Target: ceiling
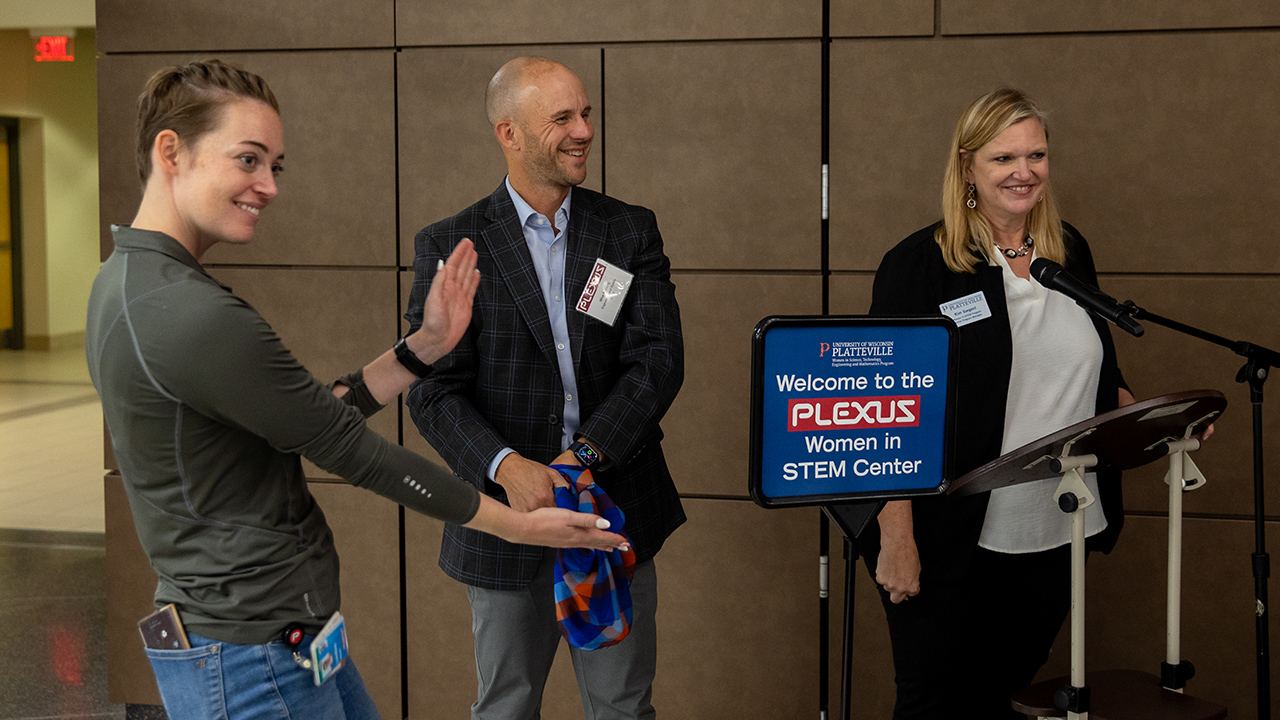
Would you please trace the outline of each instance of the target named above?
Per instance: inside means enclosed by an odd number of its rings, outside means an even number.
[[[0,29],[61,28],[90,28],[95,26],[95,0],[0,0]]]

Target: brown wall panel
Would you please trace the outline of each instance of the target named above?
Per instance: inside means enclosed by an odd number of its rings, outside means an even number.
[[[1205,486],[1184,496],[1185,512],[1223,513],[1242,515],[1253,514],[1251,406],[1247,386],[1233,381],[1244,360],[1228,350],[1145,321],[1143,338],[1134,338],[1119,330],[1113,331],[1125,377],[1139,398],[1192,389],[1215,389],[1225,394],[1229,404],[1221,420],[1216,423],[1214,436],[1191,457],[1209,481]],[[1273,277],[1234,277],[1188,276],[1176,278],[1121,275],[1101,278],[1106,291],[1120,299],[1132,299],[1144,309],[1235,340],[1246,340],[1269,348],[1280,348],[1280,327],[1275,309],[1280,305],[1280,279]],[[1168,461],[1160,461],[1130,472],[1125,475],[1125,501],[1127,509],[1167,512],[1167,488],[1163,481]],[[1264,437],[1267,456],[1274,459],[1280,451],[1280,435],[1273,431],[1280,423],[1280,407],[1273,401],[1264,404]],[[1279,487],[1272,477],[1271,488]]]
[[[105,535],[108,540],[105,567],[105,588],[107,599],[107,660],[109,701],[115,703],[160,704],[160,696],[138,633],[137,622],[155,610],[153,601],[157,580],[137,537],[128,500],[121,477],[115,473],[104,477]]]
[[[409,688],[409,719],[428,720],[443,717],[464,716],[476,697],[477,685],[470,610],[466,595],[466,586],[445,575],[437,566],[443,524],[436,520],[408,511],[405,524],[406,564],[405,581],[409,600],[406,632],[412,640],[408,647],[409,676],[414,679]],[[562,649],[557,655],[547,682],[541,715],[548,720],[571,720],[583,715],[569,654]]]
[[[863,561],[859,559],[854,564],[854,603],[853,607],[854,629],[852,667],[850,676],[853,705],[851,712],[852,720],[878,720],[891,717],[896,694],[892,655],[886,619],[876,585],[869,575]],[[829,537],[829,602],[830,622],[829,631],[830,705],[832,717],[839,717],[836,713],[840,703],[842,650],[845,616],[846,560],[843,554],[843,535],[833,523]]]
[[[860,273],[854,274],[836,273],[831,276],[829,284],[829,307],[831,315],[863,315],[869,312],[872,294],[873,273]]]
[[[1230,717],[1255,718],[1253,588],[1248,557],[1253,547],[1253,530],[1251,522],[1198,519],[1186,519],[1184,529],[1182,657],[1195,663],[1198,675],[1188,684],[1188,694],[1228,706]],[[1165,648],[1165,565],[1167,554],[1167,526],[1165,518],[1129,517],[1117,548],[1111,555],[1096,554],[1090,557],[1087,578],[1087,667],[1091,669],[1136,669],[1158,675]],[[854,719],[882,718],[891,715],[894,695],[892,660],[884,614],[873,582],[860,561],[855,569],[855,626],[853,674]],[[837,708],[845,573],[839,533],[833,530],[831,544],[831,708]],[[1070,623],[1068,619],[1036,681],[1068,674],[1070,665]],[[1268,523],[1269,551],[1273,556],[1280,547],[1275,538],[1280,524]],[[1273,687],[1280,674],[1273,668]]]
[[[258,3],[247,0],[228,0],[216,3],[192,3],[169,0],[97,0],[98,48],[107,53],[188,50],[192,49],[213,51],[251,49],[385,47],[394,45],[395,0],[292,0],[288,2]]]
[[[762,718],[806,718],[816,715],[817,641],[817,513],[814,509],[765,510],[748,501],[687,499],[683,502],[690,521],[669,539],[657,559],[660,593],[658,671],[654,687],[654,707],[669,717],[713,719]]]
[[[833,37],[933,36],[935,28],[935,0],[832,0],[830,4],[830,31]]]
[[[397,402],[401,425],[402,443],[405,447],[440,465],[447,467],[447,464],[425,439],[410,416],[407,407],[404,407],[406,393],[402,393]],[[403,315],[407,307],[414,277],[414,272],[400,272],[400,331],[402,335],[408,332],[409,328],[408,322],[403,319]]]
[[[476,698],[476,674],[471,627],[471,614],[464,585],[445,575],[437,566],[443,523],[410,511],[405,513],[405,546],[406,562],[404,580],[408,600],[405,631],[409,639],[407,661],[409,674],[408,717],[420,720],[432,718],[465,716],[469,706]]]
[[[341,610],[346,620],[352,659],[357,663],[365,685],[384,718],[399,718],[402,713],[401,691],[400,556],[399,506],[370,492],[342,484],[310,483],[309,488],[327,517],[341,562]]]
[[[695,3],[667,0],[638,3],[621,0],[551,0],[547,2],[515,4],[492,0],[398,0],[396,6],[397,42],[402,45],[467,45],[596,42],[749,38],[817,37],[822,32],[822,3],[816,0],[781,3],[743,3],[732,0],[707,0]]]
[[[506,61],[522,55],[539,55],[562,62],[579,74],[592,102],[596,139],[588,160],[587,189],[601,189],[604,114],[599,47],[558,47],[450,48],[408,49],[398,54],[399,128],[399,188],[401,204],[400,263],[406,266],[413,265],[415,233],[425,226],[455,214],[493,192],[505,178],[506,166],[501,149],[485,116],[485,93],[490,78]]]
[[[1280,25],[1280,6],[1269,0],[1236,0],[1232,2],[1205,3],[1199,0],[1162,0],[1158,2],[1117,2],[1110,0],[1014,0],[1008,2],[992,3],[981,0],[942,0],[940,24],[943,35],[1152,30],[1207,28],[1261,27]]]
[[[328,383],[363,366],[393,346],[397,337],[395,270],[351,270],[296,268],[244,268],[212,267],[210,273],[255,307],[272,326],[296,358],[321,382]],[[389,406],[368,420],[369,426],[393,443],[398,441],[398,416],[396,406]],[[304,460],[304,467],[309,477],[334,477]]]
[[[369,51],[220,54],[222,58],[264,76],[279,100],[285,132],[286,172],[279,178],[280,194],[264,212],[253,242],[243,247],[215,247],[204,257],[208,263],[383,266],[395,265],[395,120],[394,53],[389,51]],[[157,69],[208,55],[144,55],[140,56],[108,56],[99,60],[99,118],[101,217],[104,247],[109,247],[109,225],[130,223],[141,196],[135,167],[136,99],[149,75]]]
[[[821,81],[820,44],[801,42],[626,46],[606,49],[607,87],[610,114],[608,129],[607,190],[612,196],[653,209],[663,230],[667,254],[678,269],[818,269],[820,265],[821,159]]]
[[[768,275],[679,272],[673,276],[681,309],[685,354],[685,378],[681,391],[661,424],[666,437],[663,448],[678,488],[684,494],[719,494],[745,497],[747,492],[750,392],[751,333],[757,322],[769,315],[817,314],[821,312],[821,279],[816,275]]]
[[[1051,114],[1053,178],[1064,215],[1090,239],[1100,269],[1133,272],[1280,272],[1280,254],[1259,251],[1257,238],[1269,236],[1280,221],[1280,204],[1263,200],[1280,194],[1280,167],[1270,160],[1280,154],[1280,135],[1272,131],[1270,119],[1280,113],[1280,97],[1271,90],[1280,80],[1280,34],[1259,32],[835,42],[832,47],[831,268],[873,270],[884,252],[905,235],[936,220],[945,158],[956,119],[971,100],[1000,84],[1012,84],[1033,93]],[[1043,63],[1014,62],[1025,57],[1051,58]]]
[[[1182,658],[1194,662],[1197,676],[1188,683],[1187,694],[1227,706],[1231,718],[1256,718],[1254,586],[1249,557],[1254,547],[1252,522],[1188,518],[1185,522],[1182,609]],[[1165,567],[1167,552],[1167,526],[1164,518],[1130,517],[1115,552],[1108,556],[1093,555],[1088,564],[1087,631],[1088,667],[1097,669],[1128,668],[1159,675],[1159,663],[1165,659]],[[1049,669],[1063,675],[1069,667],[1069,633],[1064,627],[1053,652],[1058,668],[1048,668],[1041,678],[1050,677]],[[1280,549],[1277,534],[1280,524],[1268,522],[1269,552],[1273,557]],[[1276,687],[1280,672],[1272,662],[1271,686]]]

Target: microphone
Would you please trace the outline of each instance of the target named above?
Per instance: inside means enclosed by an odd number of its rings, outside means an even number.
[[[1068,273],[1060,264],[1044,258],[1037,258],[1031,263],[1030,271],[1033,277],[1041,284],[1047,288],[1064,294],[1086,310],[1113,323],[1136,337],[1141,337],[1145,330],[1131,316],[1128,308],[1120,304],[1113,298],[1096,288],[1083,283]]]

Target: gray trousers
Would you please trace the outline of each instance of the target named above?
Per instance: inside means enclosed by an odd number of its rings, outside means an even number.
[[[538,720],[545,684],[561,639],[555,616],[553,568],[554,552],[548,550],[535,577],[528,587],[514,591],[490,590],[468,586],[467,591],[472,610],[479,697],[471,709],[472,720]],[[642,720],[656,717],[651,701],[651,688],[656,668],[656,640],[657,578],[653,560],[637,564],[631,586],[633,619],[629,635],[616,645],[589,651],[569,648],[586,720]]]

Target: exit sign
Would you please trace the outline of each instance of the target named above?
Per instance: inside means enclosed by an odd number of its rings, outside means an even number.
[[[36,39],[35,46],[36,53],[34,58],[38,62],[69,62],[74,60],[74,38],[58,35],[56,36],[41,36]]]

